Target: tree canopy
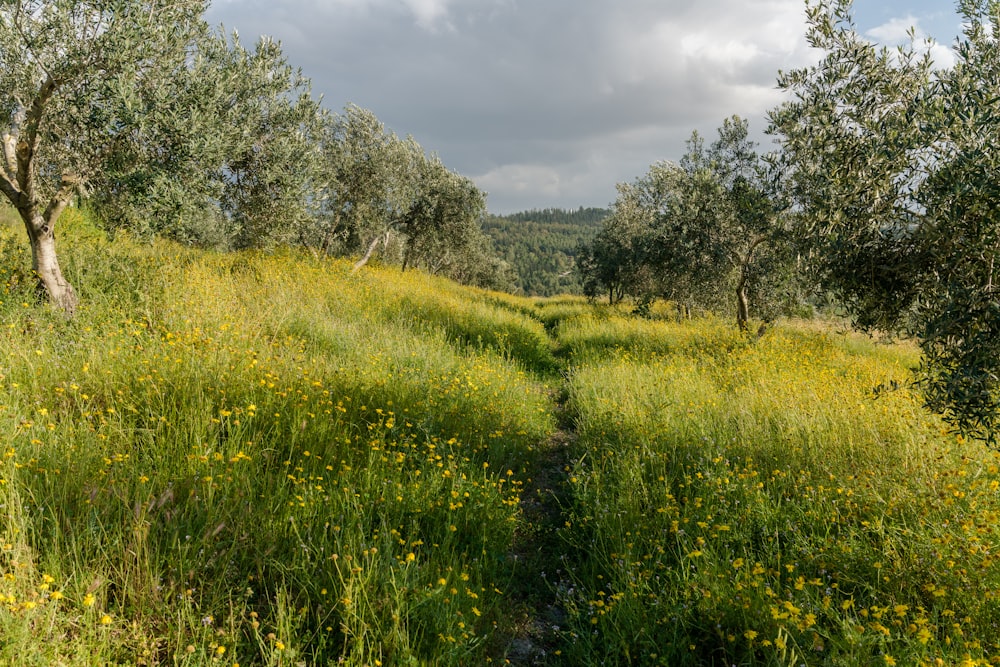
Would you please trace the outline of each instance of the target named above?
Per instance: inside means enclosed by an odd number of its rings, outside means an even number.
[[[320,145],[328,115],[311,95],[309,80],[288,64],[278,44],[262,37],[252,51],[245,48],[235,33],[230,36],[203,31],[187,46],[187,57],[172,70],[169,81],[155,85],[137,86],[123,91],[117,101],[129,131],[116,138],[103,170],[93,184],[96,205],[110,230],[125,229],[141,234],[160,234],[183,242],[237,248],[258,247],[294,241],[315,212],[317,191],[323,179]]]
[[[791,99],[772,113],[773,130],[781,140],[802,224],[798,232],[809,242],[820,281],[841,297],[861,327],[905,331],[917,337],[923,350],[922,380],[930,406],[944,413],[960,430],[994,441],[1000,418],[1000,298],[996,261],[1000,245],[1000,77],[1000,14],[996,1],[963,0],[959,4],[965,32],[956,45],[957,65],[948,69],[935,68],[928,51],[913,43],[896,49],[879,48],[858,35],[846,0],[826,0],[808,6],[809,42],[826,53],[818,65],[781,74],[779,82]]]

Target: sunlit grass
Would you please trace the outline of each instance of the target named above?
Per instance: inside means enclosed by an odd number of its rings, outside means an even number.
[[[545,646],[550,664],[778,665],[797,664],[986,664],[1000,656],[1000,573],[995,544],[1000,505],[1000,462],[991,451],[947,433],[908,386],[917,355],[913,346],[878,344],[823,323],[781,323],[756,338],[710,317],[681,322],[670,305],[656,305],[646,319],[578,298],[527,299],[464,288],[417,272],[371,267],[353,276],[350,264],[286,252],[218,255],[158,242],[108,241],[77,210],[69,210],[60,239],[63,262],[83,300],[73,322],[36,303],[28,253],[19,226],[0,227],[0,665],[502,664],[514,620],[511,590],[551,585],[566,613],[559,646]],[[511,556],[524,522],[519,504],[528,479],[546,462],[544,444],[556,428],[557,396],[567,398],[560,421],[575,428],[567,469],[547,473],[565,494],[561,552],[539,558],[554,565],[544,578]]]
[[[758,341],[743,340],[710,322],[686,325],[682,336],[669,325],[661,329],[662,347],[629,344],[634,323],[611,322],[603,326],[611,337],[627,332],[612,357],[594,357],[575,368],[570,391],[580,437],[571,481],[575,503],[565,538],[586,557],[564,598],[572,619],[567,645],[570,665],[579,660],[657,664],[953,664],[996,656],[1000,570],[993,545],[1000,502],[997,455],[947,434],[908,388],[914,351],[792,326],[778,326]]]
[[[162,244],[107,243],[95,235],[67,250],[65,262],[84,299],[79,316],[70,323],[34,304],[18,238],[5,239],[5,277],[0,316],[0,428],[7,435],[2,485],[6,509],[0,565],[6,572],[0,662],[23,664],[134,662],[149,664],[321,664],[343,658],[349,664],[400,664],[414,659],[466,665],[500,649],[487,643],[496,623],[503,623],[503,594],[514,574],[506,557],[517,521],[523,467],[553,427],[549,398],[529,368],[546,362],[548,338],[533,319],[473,297],[463,304],[471,313],[448,321],[449,287],[416,274],[370,271],[353,279],[346,263],[319,263],[289,255],[213,255]],[[508,334],[485,339],[469,330],[491,331],[491,317]]]

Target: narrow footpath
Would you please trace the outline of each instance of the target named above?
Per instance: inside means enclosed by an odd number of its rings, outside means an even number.
[[[566,586],[567,551],[558,531],[565,526],[564,509],[568,507],[567,482],[571,446],[576,436],[571,419],[566,413],[563,397],[559,391],[553,398],[558,429],[540,445],[531,467],[525,471],[526,477],[520,504],[523,521],[515,536],[513,548],[507,557],[512,561],[514,580],[508,594],[516,613],[513,636],[508,641],[505,650],[506,663],[517,667],[551,664],[562,640],[560,634],[564,630],[566,614],[559,605],[558,592]]]

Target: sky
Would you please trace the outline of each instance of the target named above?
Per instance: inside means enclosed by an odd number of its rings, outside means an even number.
[[[238,32],[245,45],[265,34],[281,42],[290,63],[301,68],[332,112],[353,104],[369,109],[395,134],[414,137],[428,152],[436,152],[448,167],[472,179],[488,196],[488,210],[497,214],[548,208],[606,207],[614,203],[616,183],[633,181],[659,160],[679,160],[693,130],[711,140],[724,119],[736,113],[745,119],[765,150],[773,140],[764,134],[767,111],[782,101],[776,86],[776,72],[812,64],[819,56],[805,44],[804,0],[214,0],[207,20]],[[854,13],[858,30],[876,43],[898,44],[912,25],[918,37],[935,37],[934,58],[942,66],[952,63],[950,48],[961,27],[954,5],[946,0],[855,0]]]

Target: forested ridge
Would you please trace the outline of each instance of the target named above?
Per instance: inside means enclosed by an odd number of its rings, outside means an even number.
[[[483,230],[492,239],[498,255],[510,266],[515,277],[515,286],[518,292],[532,296],[549,296],[562,293],[583,294],[583,286],[576,268],[576,257],[581,246],[591,242],[600,230],[603,220],[611,213],[607,209],[581,207],[575,210],[552,208],[525,211],[504,215],[488,215],[483,222]]]

